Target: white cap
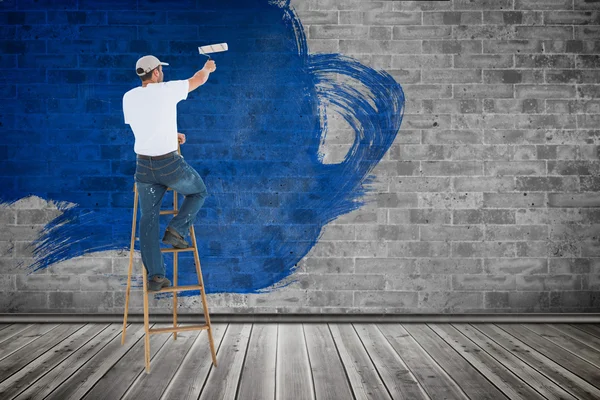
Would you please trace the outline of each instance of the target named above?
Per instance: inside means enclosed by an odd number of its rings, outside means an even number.
[[[142,76],[146,74],[154,69],[160,65],[170,65],[167,63],[162,62],[154,56],[150,55],[145,56],[140,58],[136,63],[136,72],[138,76]]]

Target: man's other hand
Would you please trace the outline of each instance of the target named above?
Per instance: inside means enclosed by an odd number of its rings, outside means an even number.
[[[176,134],[178,135],[178,140],[179,144],[184,144],[186,142],[186,138],[185,134],[180,133]]]

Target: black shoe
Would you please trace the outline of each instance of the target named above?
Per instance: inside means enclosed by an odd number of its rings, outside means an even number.
[[[171,245],[176,248],[189,248],[190,246],[188,242],[177,232],[168,228],[167,229],[163,237],[162,241],[166,244]]]
[[[148,291],[152,292],[153,291],[158,291],[162,289],[164,287],[170,287],[171,285],[171,281],[167,278],[166,277],[160,278],[156,276],[152,279],[148,281]]]

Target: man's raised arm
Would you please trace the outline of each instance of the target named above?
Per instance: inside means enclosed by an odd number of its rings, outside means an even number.
[[[212,60],[208,60],[205,64],[203,68],[194,74],[194,76],[188,79],[189,83],[188,93],[196,89],[207,81],[210,74],[216,70],[216,63]]]

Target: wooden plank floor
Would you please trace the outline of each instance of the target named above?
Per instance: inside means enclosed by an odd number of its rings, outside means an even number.
[[[600,399],[600,325],[592,324],[336,324],[305,324],[293,323],[271,324],[213,324],[213,330],[219,368],[212,366],[206,331],[180,332],[176,341],[169,333],[151,335],[151,372],[147,374],[144,367],[144,335],[143,324],[129,324],[125,346],[121,344],[121,324],[0,324],[0,399],[145,399],[343,399],[524,399]],[[154,328],[168,327],[166,324],[154,324]]]

